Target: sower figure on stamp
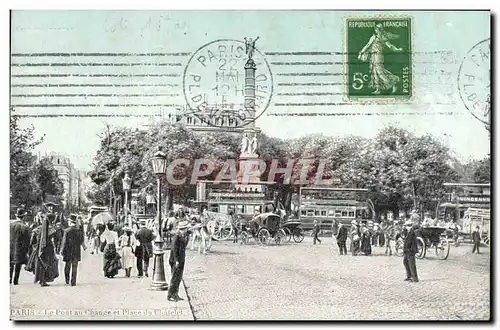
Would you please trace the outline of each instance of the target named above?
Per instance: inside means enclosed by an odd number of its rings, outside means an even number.
[[[403,262],[406,272],[406,276],[405,281],[415,282],[419,282],[417,272],[416,265],[415,256],[418,252],[417,238],[416,231],[418,229],[418,225],[410,220],[405,223],[405,227],[406,226],[410,227],[404,241],[403,252],[404,253]]]
[[[177,301],[183,299],[178,295],[179,287],[180,283],[182,279],[185,262],[185,253],[188,242],[186,235],[187,230],[189,227],[189,221],[180,221],[177,226],[177,231],[174,236],[170,253],[169,262],[171,269],[171,280],[168,289],[167,299],[170,301]]]
[[[26,264],[28,259],[28,254],[30,243],[29,227],[24,223],[26,212],[19,208],[16,213],[16,219],[10,223],[10,283],[14,282],[14,285],[18,285],[20,272],[23,264]]]
[[[69,228],[65,229],[61,245],[61,254],[65,263],[64,271],[66,284],[70,284],[71,279],[71,286],[75,286],[76,284],[78,264],[81,260],[81,246],[86,251],[86,247],[84,241],[84,237],[81,232],[77,225],[77,220],[75,216],[75,218],[71,217],[69,224]]]
[[[480,244],[481,240],[479,229],[481,228],[478,226],[477,226],[476,227],[472,234],[473,248],[472,253],[476,252],[477,250],[477,254],[480,254],[479,249]]]
[[[359,53],[358,59],[364,62],[368,60],[370,61],[370,78],[369,87],[375,90],[372,94],[380,94],[382,91],[392,89],[393,95],[397,90],[397,86],[400,80],[400,78],[392,73],[384,67],[384,56],[383,51],[385,47],[387,47],[396,52],[400,52],[404,49],[395,46],[389,41],[398,38],[398,35],[393,34],[384,30],[383,24],[378,23],[375,27],[374,33],[370,38],[368,42]]]
[[[345,225],[341,223],[339,226],[337,236],[336,235],[337,242],[338,248],[339,246],[340,255],[346,255],[347,253],[346,243],[348,234],[348,230],[346,226]]]

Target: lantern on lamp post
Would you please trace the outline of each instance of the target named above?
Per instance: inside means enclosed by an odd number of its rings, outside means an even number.
[[[156,236],[153,254],[154,254],[153,277],[152,276],[151,290],[155,290],[159,291],[168,289],[168,285],[166,281],[164,261],[164,256],[162,232],[161,227],[162,223],[161,214],[161,176],[166,175],[167,161],[166,154],[161,151],[161,146],[152,158],[153,173],[157,176],[157,213],[156,218],[158,226],[158,231]]]
[[[125,221],[128,221],[129,217],[128,216],[129,209],[128,208],[128,194],[131,188],[131,184],[132,180],[130,177],[128,172],[125,172],[124,178],[122,180],[122,185],[125,197],[124,200],[124,209]],[[131,226],[132,225],[131,223],[127,223],[127,225]]]

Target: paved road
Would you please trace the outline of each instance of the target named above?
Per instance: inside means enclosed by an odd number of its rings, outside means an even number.
[[[223,319],[240,320],[302,319],[367,320],[486,320],[490,318],[489,283],[490,256],[489,249],[483,248],[483,255],[470,255],[470,246],[452,247],[447,261],[438,260],[429,253],[427,260],[417,260],[420,283],[403,282],[405,275],[401,257],[384,255],[384,249],[375,247],[372,256],[340,256],[331,238],[325,238],[322,245],[313,246],[311,237],[307,237],[302,244],[290,243],[282,246],[236,245],[229,242],[215,243],[212,252],[205,256],[189,251],[184,280],[195,318],[202,320],[219,320]]]
[[[150,320],[154,319],[169,320],[192,320],[193,317],[183,285],[179,293],[184,300],[176,303],[167,301],[165,292],[152,291],[148,290],[152,278],[137,278],[137,271],[133,269],[131,278],[126,278],[122,269],[114,279],[108,279],[103,276],[102,269],[102,254],[96,255],[91,255],[86,251],[80,264],[77,286],[73,287],[66,285],[64,281],[63,265],[60,264],[60,275],[50,287],[41,287],[37,284],[33,284],[33,275],[23,270],[20,279],[20,284],[16,286],[11,285],[11,319],[16,320],[56,320],[78,319],[111,320]],[[149,274],[152,275],[152,259]],[[170,277],[169,269],[166,277]]]

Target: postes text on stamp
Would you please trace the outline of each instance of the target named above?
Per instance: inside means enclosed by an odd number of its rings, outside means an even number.
[[[377,18],[348,18],[344,19],[345,55],[346,93],[348,99],[380,99],[388,98],[409,99],[412,95],[412,57],[411,18],[375,17]]]

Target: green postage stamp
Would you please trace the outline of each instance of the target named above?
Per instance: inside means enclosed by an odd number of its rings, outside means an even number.
[[[346,95],[349,100],[371,100],[396,98],[401,99],[411,99],[413,90],[412,77],[412,26],[410,17],[382,17],[344,18]]]

